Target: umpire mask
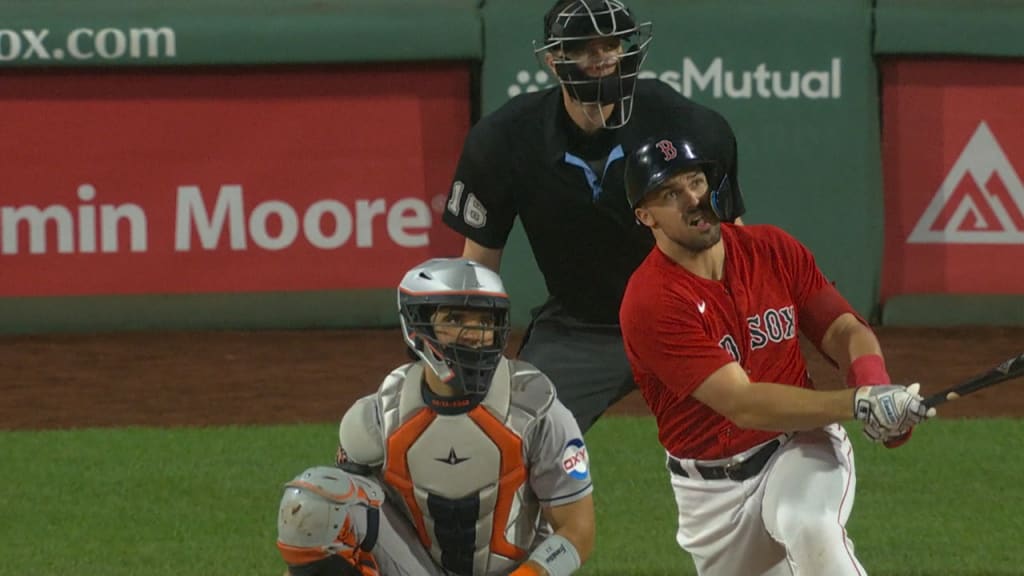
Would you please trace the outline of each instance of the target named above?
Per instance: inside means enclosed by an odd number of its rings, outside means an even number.
[[[411,350],[433,370],[440,379],[462,394],[486,395],[510,334],[509,300],[500,277],[494,272],[471,260],[460,258],[439,258],[426,261],[407,272],[398,288],[398,303],[404,340]]]
[[[637,24],[627,7],[617,0],[561,0],[545,17],[544,42],[534,42],[535,53],[544,65],[544,54],[552,54],[553,66],[561,84],[572,99],[582,104],[604,105],[615,104],[617,108],[608,119],[601,116],[601,125],[607,128],[617,128],[626,124],[631,116],[637,77],[652,38],[652,24],[648,22]]]

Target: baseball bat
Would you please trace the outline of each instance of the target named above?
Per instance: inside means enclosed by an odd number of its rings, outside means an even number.
[[[933,407],[997,384],[1024,376],[1024,353],[1004,362],[993,368],[966,381],[925,398],[923,402],[926,407]]]

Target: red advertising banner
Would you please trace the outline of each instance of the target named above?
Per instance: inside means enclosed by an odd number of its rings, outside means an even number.
[[[461,239],[440,222],[446,194],[470,120],[469,73],[466,66],[405,66],[314,69],[112,72],[6,73],[0,81],[0,296],[289,291],[395,287],[406,269],[425,258],[461,254]]]
[[[900,60],[883,63],[883,163],[885,190],[885,252],[881,298],[910,293],[1024,294],[1024,188],[1020,176],[1024,160],[1024,61],[964,60]]]

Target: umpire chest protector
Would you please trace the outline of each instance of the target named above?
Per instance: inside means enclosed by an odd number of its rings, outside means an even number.
[[[414,524],[421,541],[438,564],[459,575],[504,573],[525,558],[535,538],[541,506],[528,484],[531,425],[547,412],[555,397],[549,381],[528,365],[502,358],[487,394],[478,404],[468,409],[456,406],[451,411],[427,406],[422,392],[423,366],[419,363],[407,365],[391,373],[382,386],[377,399],[384,441],[383,477],[395,502],[401,502]]]

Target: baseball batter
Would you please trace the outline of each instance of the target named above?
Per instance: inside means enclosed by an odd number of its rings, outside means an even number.
[[[288,485],[280,506],[278,547],[293,576],[314,574],[411,575],[470,575],[569,576],[586,560],[593,543],[595,527],[587,451],[574,417],[557,399],[551,382],[531,365],[502,356],[509,332],[509,302],[498,274],[474,262],[461,259],[432,259],[408,271],[399,288],[399,310],[405,342],[421,360],[394,369],[375,394],[359,399],[341,419],[338,468],[312,468]]]
[[[782,230],[769,226],[739,227],[720,223],[728,216],[720,170],[688,138],[671,135],[644,143],[626,161],[627,194],[637,220],[652,230],[657,245],[629,280],[620,314],[624,341],[636,382],[656,418],[679,511],[677,543],[690,553],[701,576],[801,575],[865,575],[844,527],[853,505],[856,479],[852,448],[841,421],[859,419],[868,437],[894,447],[908,440],[912,427],[935,413],[922,405],[917,386],[891,386],[876,336],[816,267],[812,253]],[[798,342],[802,332],[832,361],[847,371],[848,390],[815,390]]]

